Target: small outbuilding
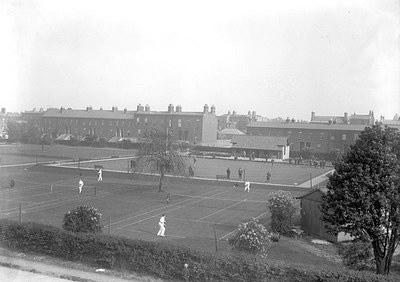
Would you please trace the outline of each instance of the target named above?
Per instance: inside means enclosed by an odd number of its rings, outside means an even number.
[[[321,238],[331,242],[338,242],[352,240],[353,238],[348,234],[341,232],[337,234],[328,233],[324,223],[321,219],[322,213],[320,210],[320,205],[322,201],[322,196],[327,193],[328,190],[325,186],[320,188],[314,189],[305,194],[298,197],[297,198],[301,200],[301,228],[304,232]]]

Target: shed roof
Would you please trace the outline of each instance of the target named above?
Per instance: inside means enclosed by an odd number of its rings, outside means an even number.
[[[280,151],[282,146],[287,145],[288,139],[287,137],[277,137],[263,136],[241,135],[233,135],[231,141],[233,145],[232,148],[248,149],[267,150],[273,150]]]

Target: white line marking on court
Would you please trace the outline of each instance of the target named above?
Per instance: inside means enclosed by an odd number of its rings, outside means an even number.
[[[124,229],[123,231],[133,232],[140,233],[144,233],[149,234],[149,232],[142,231],[138,230],[130,229]],[[166,235],[163,237],[172,237],[177,238],[186,239],[187,237],[172,235]],[[121,228],[117,228],[115,229],[119,229]],[[156,236],[155,234],[154,236]]]
[[[163,209],[166,207],[159,207],[161,208],[154,209],[147,212],[145,212],[141,214],[130,217],[127,218],[119,221],[113,222],[111,225],[117,224],[140,216],[153,212],[157,211],[161,209]],[[175,203],[170,205],[171,206],[176,206],[176,205],[190,200],[194,198],[189,198],[191,199],[186,199]],[[207,191],[207,192],[200,194],[200,196],[204,195],[210,192],[215,192],[213,191]]]
[[[232,224],[223,223],[208,221],[202,221],[193,219],[189,219],[175,218],[167,217],[172,221],[183,221],[195,223],[203,223],[215,225],[224,225],[231,226]]]
[[[248,199],[243,199],[245,200],[240,201],[229,206],[219,210],[208,215],[197,220],[198,221],[200,221],[206,218],[218,213],[223,211],[229,208],[239,204],[246,201]]]
[[[205,199],[201,199],[181,206],[179,206],[171,210],[164,210],[162,213],[167,213],[180,209],[194,203],[200,202],[201,201]],[[144,219],[128,224],[124,226],[120,227],[120,229],[142,222],[151,218],[156,217],[154,216],[151,216]],[[226,192],[227,191],[223,191],[223,192],[218,193],[212,196],[212,197]],[[161,209],[165,209],[165,207],[161,207],[163,208],[159,208],[152,211],[155,211]],[[178,203],[182,203],[181,202],[190,200],[192,199],[187,199],[180,202]],[[159,212],[156,216],[162,214],[160,213]],[[146,213],[153,212],[151,211],[150,211]]]
[[[219,238],[218,241],[223,239],[225,238],[236,231],[239,228],[237,228],[232,231]],[[268,212],[265,212],[261,214],[254,218],[257,219],[262,216],[268,213],[270,213],[270,211],[266,211]],[[272,219],[270,219],[265,223],[269,223]],[[299,201],[296,205],[295,203],[295,206],[299,205],[300,202]]]

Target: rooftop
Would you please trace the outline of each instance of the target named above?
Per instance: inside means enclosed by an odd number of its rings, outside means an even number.
[[[231,141],[233,145],[232,148],[248,149],[271,150],[280,150],[280,147],[287,145],[288,139],[287,137],[278,137],[262,136],[240,135],[233,135]]]
[[[289,129],[300,129],[323,130],[327,130],[350,131],[363,131],[367,125],[361,125],[339,124],[334,124],[304,123],[292,122],[288,123],[284,122],[269,122],[255,121],[251,121],[247,126],[249,129],[250,127],[257,128],[266,128]]]

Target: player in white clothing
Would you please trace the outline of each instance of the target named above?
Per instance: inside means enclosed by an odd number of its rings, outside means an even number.
[[[79,185],[78,190],[79,188],[79,193],[82,193],[82,189],[84,185],[84,181],[83,183],[82,179],[79,180]]]
[[[99,174],[98,181],[102,181],[103,180],[102,177],[102,169],[99,169],[98,174]]]
[[[165,214],[163,214],[160,219],[159,222],[159,232],[158,230],[157,236],[166,236],[164,235],[165,231],[165,225],[166,223]]]
[[[250,192],[250,181],[246,181],[245,184],[244,192],[245,191],[247,190],[247,192]]]

